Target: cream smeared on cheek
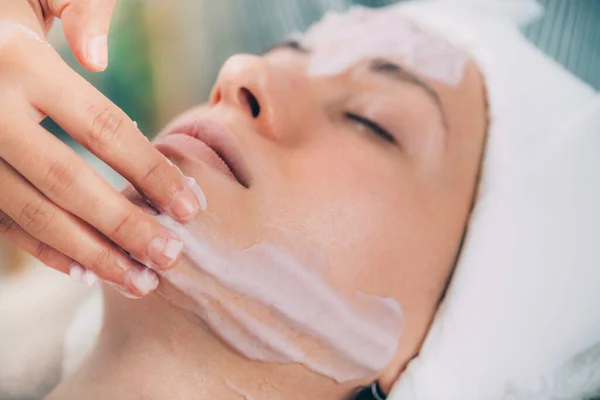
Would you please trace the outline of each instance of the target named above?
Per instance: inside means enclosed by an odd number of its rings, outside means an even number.
[[[454,86],[460,83],[468,58],[467,54],[423,30],[400,13],[398,8],[393,6],[380,9],[370,9],[362,7],[355,7],[345,14],[329,13],[320,21],[307,30],[304,35],[296,35],[301,42],[313,52],[307,73],[312,76],[324,76],[340,74],[358,62],[363,60],[396,56],[402,59],[403,64],[426,77]]]
[[[246,249],[232,248],[218,249],[165,215],[156,217],[159,222],[179,236],[185,244],[184,253],[193,268],[179,268],[161,273],[162,277],[194,301],[191,310],[201,317],[223,341],[249,359],[280,363],[299,363],[318,373],[340,382],[368,377],[384,368],[393,358],[403,326],[403,311],[396,300],[359,293],[343,294],[324,279],[328,267],[326,260],[318,248],[303,249],[299,252],[286,249],[300,246],[299,241],[285,233],[289,241],[288,245],[266,241]]]

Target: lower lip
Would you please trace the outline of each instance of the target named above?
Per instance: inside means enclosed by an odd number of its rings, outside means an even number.
[[[173,151],[183,157],[194,161],[198,161],[207,164],[237,182],[236,177],[228,166],[220,156],[210,147],[200,140],[185,134],[179,133],[175,133],[157,139],[154,144],[160,151],[167,150]]]

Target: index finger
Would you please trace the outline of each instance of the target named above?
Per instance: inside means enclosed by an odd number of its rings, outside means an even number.
[[[205,205],[205,201],[171,162],[151,144],[128,116],[82,77],[74,71],[56,55],[57,61],[44,69],[41,85],[36,86],[32,101],[35,106],[48,115],[75,139],[127,179],[159,209],[182,222],[191,221]]]

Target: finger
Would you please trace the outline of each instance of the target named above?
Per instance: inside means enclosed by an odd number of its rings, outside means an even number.
[[[22,249],[46,265],[62,273],[69,275],[76,280],[86,284],[91,285],[96,281],[97,275],[84,267],[80,264],[54,249],[48,245],[38,240],[23,229],[6,214],[0,211],[0,237],[4,237],[7,241]],[[127,298],[137,298],[144,297],[127,288],[108,281],[104,281]]]
[[[75,217],[53,204],[4,161],[0,159],[0,187],[7,191],[0,198],[0,209],[23,230],[39,241],[81,264],[103,279],[127,289],[136,295],[142,296],[147,294],[158,286],[158,278],[156,273],[131,260],[128,256],[109,242],[97,232],[85,225]],[[4,223],[10,227],[4,230],[13,238],[17,235],[22,237],[12,224]]]
[[[21,228],[14,220],[0,210],[0,236],[22,249],[46,265],[67,275],[70,271],[69,267],[73,261],[68,257],[49,246],[41,242]]]
[[[4,237],[9,242],[17,246],[31,255],[46,265],[58,271],[71,276],[72,278],[89,286],[96,282],[97,276],[92,272],[86,269],[78,263],[44,243],[38,240],[29,234],[24,230],[7,215],[0,210],[0,237]]]
[[[83,220],[101,232],[119,246],[147,265],[157,269],[169,269],[176,265],[181,253],[183,245],[176,235],[170,232],[152,218],[130,202],[112,186],[105,181],[72,150],[57,139],[40,126],[22,117],[20,122],[13,121],[12,125],[19,134],[13,136],[13,141],[7,141],[0,149],[0,156],[6,161],[49,199],[63,209]]]
[[[107,40],[111,19],[115,4],[115,0],[49,0],[48,5],[50,13],[61,19],[65,36],[77,60],[86,68],[92,71],[104,71],[108,65],[108,49]]]
[[[206,208],[206,200],[197,186],[191,186],[178,169],[143,136],[131,119],[79,75],[61,61],[45,69],[41,84],[31,88],[30,98],[34,106],[47,114],[80,143],[122,175],[152,202],[161,211],[169,214],[182,223],[195,218],[199,211]]]

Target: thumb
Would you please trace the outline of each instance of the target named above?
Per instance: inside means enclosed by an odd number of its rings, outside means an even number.
[[[82,66],[91,71],[97,72],[105,70],[108,65],[108,53],[107,38],[112,15],[116,0],[55,0],[48,2],[51,13],[61,19],[65,36],[76,58]]]

